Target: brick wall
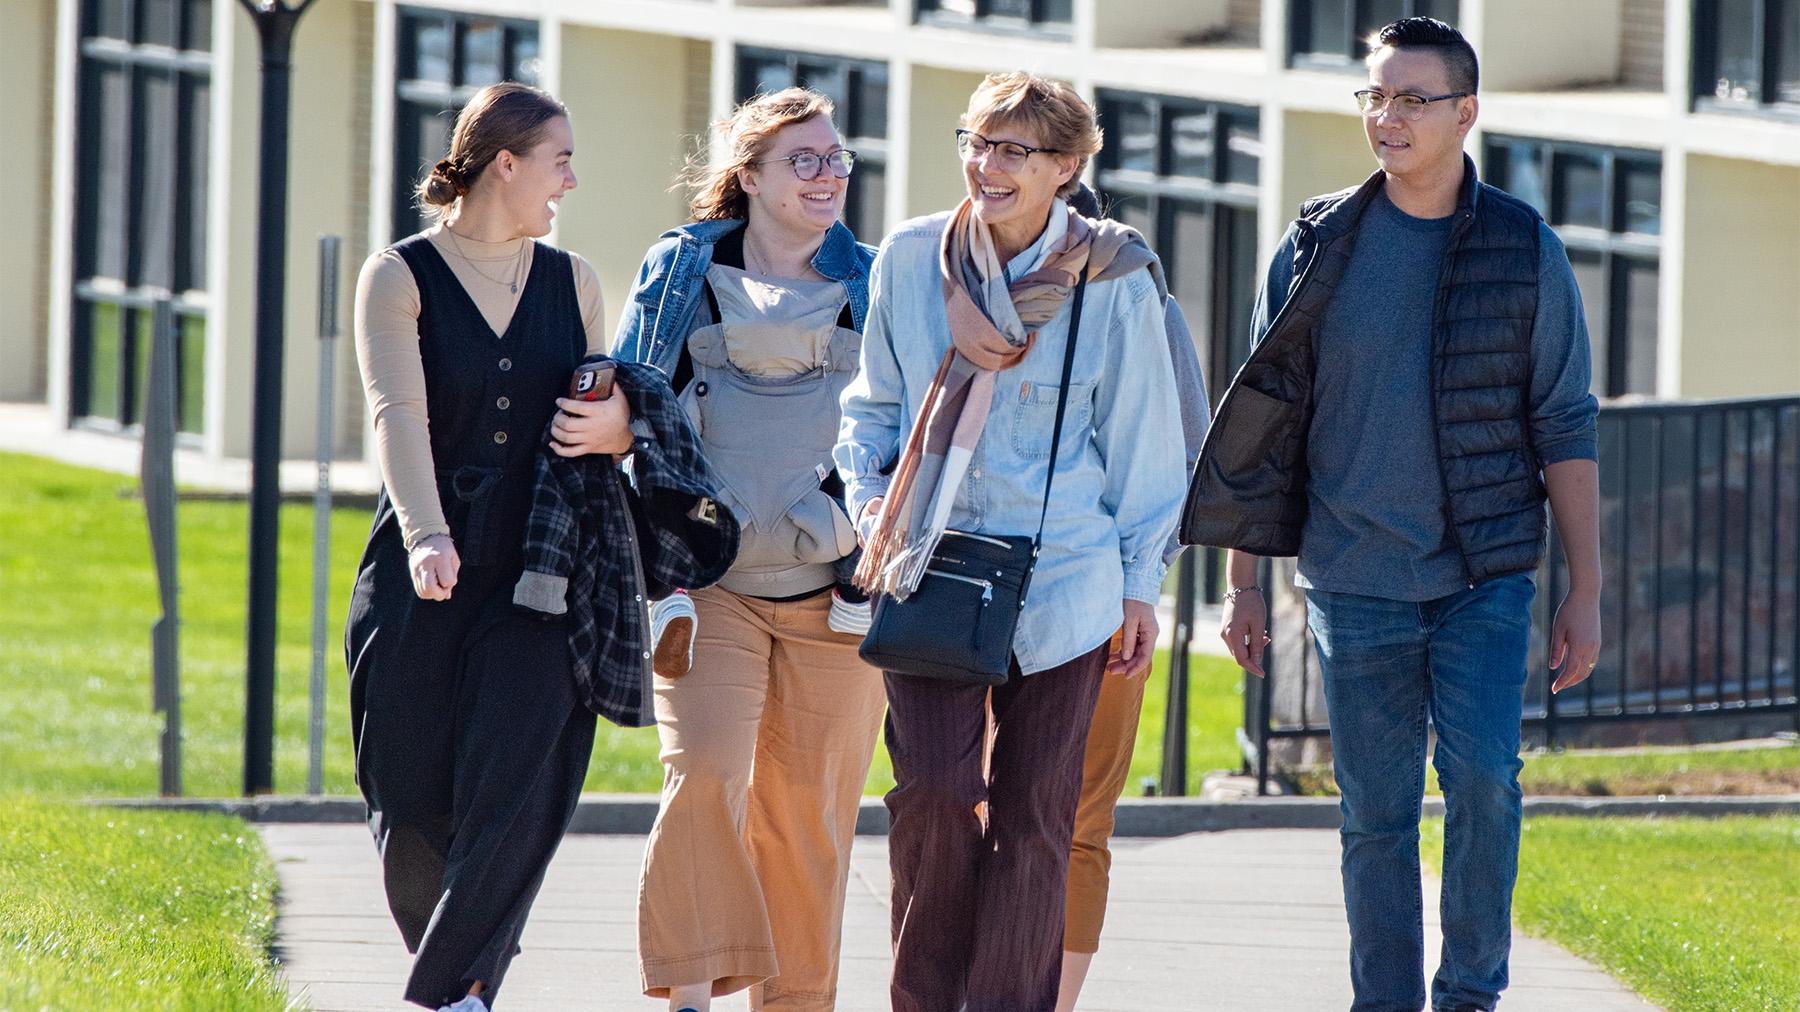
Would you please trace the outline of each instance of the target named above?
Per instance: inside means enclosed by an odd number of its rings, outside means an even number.
[[[1623,0],[1623,30],[1621,38],[1620,82],[1631,87],[1660,91],[1663,87],[1663,60],[1665,0]]]
[[[1260,45],[1260,32],[1262,0],[1229,0],[1227,28],[1228,38],[1231,42],[1243,45]],[[1281,0],[1270,0],[1270,2],[1281,2]]]

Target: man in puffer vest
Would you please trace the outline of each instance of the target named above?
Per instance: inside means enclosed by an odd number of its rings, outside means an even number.
[[[1410,18],[1388,25],[1371,38],[1368,85],[1355,93],[1379,170],[1359,187],[1307,201],[1273,257],[1256,309],[1253,351],[1224,398],[1194,474],[1181,539],[1233,549],[1222,636],[1243,667],[1259,675],[1268,617],[1256,556],[1294,554],[1321,663],[1343,814],[1342,865],[1356,1012],[1416,1011],[1426,1004],[1418,836],[1429,719],[1438,737],[1433,756],[1446,804],[1441,957],[1428,997],[1432,1010],[1492,1010],[1508,980],[1510,910],[1520,836],[1519,734],[1535,570],[1542,558],[1548,498],[1568,562],[1569,592],[1556,611],[1549,659],[1558,692],[1583,680],[1595,665],[1600,643],[1595,402],[1589,391],[1590,354],[1578,288],[1562,245],[1529,205],[1479,181],[1461,147],[1478,114],[1475,52],[1455,29],[1432,19]]]

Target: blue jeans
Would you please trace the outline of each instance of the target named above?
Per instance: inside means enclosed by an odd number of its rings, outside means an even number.
[[[1418,845],[1428,716],[1438,739],[1433,759],[1445,800],[1446,813],[1441,914],[1444,944],[1430,994],[1434,1010],[1469,1005],[1492,1010],[1507,983],[1511,904],[1520,835],[1521,793],[1518,784],[1521,707],[1534,587],[1530,575],[1516,573],[1443,598],[1418,603],[1309,590],[1309,622],[1321,659],[1342,812],[1342,873],[1351,940],[1352,1012],[1416,1012],[1425,1004],[1421,894]]]

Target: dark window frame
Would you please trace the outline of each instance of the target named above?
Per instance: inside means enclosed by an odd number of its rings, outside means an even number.
[[[80,427],[131,434],[141,427],[148,350],[139,346],[155,302],[171,298],[181,330],[177,353],[177,429],[183,443],[196,444],[204,423],[204,363],[209,302],[206,294],[208,165],[212,74],[211,33],[212,3],[207,0],[180,0],[152,8],[143,0],[87,0],[79,9],[76,163],[95,166],[110,148],[123,186],[122,205],[102,215],[99,173],[85,172],[78,176],[72,256],[68,423]],[[100,80],[105,74],[122,74],[123,108],[112,111],[116,120],[102,118]],[[109,311],[118,323],[103,357],[93,318]],[[174,21],[150,26],[148,14],[172,14]],[[103,265],[100,248],[110,239],[114,255]],[[159,91],[166,104],[151,108],[151,91]],[[102,376],[111,380],[108,391],[95,390]],[[161,233],[153,247],[145,232]],[[102,237],[102,224],[119,231]]]
[[[1164,259],[1172,286],[1180,271],[1174,233],[1179,208],[1205,204],[1213,213],[1204,258],[1213,265],[1211,290],[1204,293],[1173,293],[1181,300],[1195,338],[1204,342],[1203,366],[1210,396],[1215,406],[1249,350],[1248,326],[1238,326],[1232,317],[1254,300],[1260,266],[1254,253],[1247,278],[1215,265],[1231,265],[1234,239],[1256,249],[1262,153],[1257,153],[1255,179],[1222,179],[1231,165],[1232,124],[1253,124],[1260,144],[1260,111],[1254,107],[1106,88],[1095,96],[1108,141],[1096,161],[1095,187],[1108,211],[1120,200],[1142,200],[1153,234],[1145,236]],[[1197,115],[1211,119],[1211,177],[1176,173],[1174,118]],[[1120,144],[1126,135],[1118,126],[1121,108],[1130,104],[1149,107],[1155,142],[1152,170],[1119,167]],[[1219,208],[1241,213],[1219,216]]]
[[[835,120],[846,146],[857,153],[857,164],[850,181],[842,218],[861,242],[878,243],[887,230],[885,200],[890,152],[887,134],[888,112],[885,104],[890,97],[891,71],[885,62],[819,53],[754,46],[739,46],[734,53],[734,95],[739,103],[755,95],[758,77],[757,68],[778,64],[784,68],[788,79],[800,84],[808,83],[808,67],[829,68],[843,73],[844,95],[830,94],[836,106]],[[871,75],[877,78],[884,106],[877,113],[884,132],[877,134],[860,131],[875,112],[864,107],[867,89],[873,82]],[[882,206],[872,208],[857,181],[876,175],[881,177]],[[866,226],[879,221],[880,227],[871,231]]]
[[[1755,0],[1751,51],[1756,64],[1759,95],[1756,99],[1740,99],[1717,95],[1717,73],[1720,60],[1720,0],[1696,0],[1692,9],[1690,65],[1692,85],[1691,108],[1698,112],[1716,112],[1767,117],[1787,121],[1800,121],[1800,94],[1792,99],[1779,99],[1780,40],[1769,26],[1780,23],[1783,5],[1800,5],[1800,0]]]
[[[1289,67],[1300,69],[1351,72],[1357,69],[1368,52],[1365,43],[1366,36],[1387,22],[1366,24],[1370,0],[1328,0],[1343,8],[1345,36],[1334,40],[1313,40],[1309,48],[1301,49],[1303,37],[1311,33],[1312,0],[1288,0],[1288,15],[1286,49]],[[1417,16],[1444,3],[1452,5],[1446,22],[1455,25],[1461,15],[1460,0],[1401,0],[1401,17]],[[1319,48],[1326,41],[1337,42],[1335,48]]]
[[[492,81],[469,82],[464,40],[472,30],[497,28],[502,31],[500,81],[515,80],[536,84],[536,72],[525,73],[525,63],[536,57],[540,40],[538,22],[437,9],[402,6],[396,12],[395,112],[393,130],[394,155],[390,225],[394,241],[422,230],[426,220],[415,201],[415,190],[425,171],[447,152],[427,152],[420,149],[418,124],[433,116],[445,121],[446,137],[457,115],[475,93]],[[414,60],[421,27],[433,25],[449,30],[449,80],[405,75]]]
[[[1023,17],[1004,11],[995,12],[995,0],[974,0],[974,14],[944,9],[941,0],[915,0],[913,7],[915,23],[922,25],[1047,38],[1059,41],[1073,41],[1072,4],[1057,0],[1022,0],[1030,11]],[[1052,8],[1068,8],[1067,12],[1056,11]]]
[[[1595,361],[1593,389],[1599,396],[1654,395],[1657,371],[1654,352],[1649,364],[1650,389],[1633,389],[1629,283],[1632,269],[1647,266],[1657,271],[1660,284],[1662,246],[1659,226],[1657,234],[1628,231],[1623,167],[1655,167],[1659,180],[1663,159],[1657,150],[1595,145],[1516,135],[1490,133],[1483,137],[1485,175],[1504,187],[1500,163],[1510,172],[1513,146],[1535,146],[1546,208],[1539,208],[1570,253],[1596,258],[1606,294],[1605,306],[1583,308],[1587,312],[1590,336],[1599,333],[1604,337],[1605,361]],[[1559,191],[1558,158],[1597,160],[1600,168],[1600,226],[1572,224],[1557,221],[1569,195]],[[1662,340],[1661,315],[1657,315],[1654,347],[1659,348]],[[1663,199],[1659,183],[1659,207]]]

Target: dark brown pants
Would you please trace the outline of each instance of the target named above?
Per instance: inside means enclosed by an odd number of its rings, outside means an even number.
[[[1033,1012],[1054,1009],[1060,972],[1067,867],[1087,733],[1101,682],[1107,648],[1104,644],[1066,664],[1022,678],[1015,669],[1006,685],[990,689],[887,673],[887,740],[897,785],[888,795],[894,961],[891,997],[894,1012]],[[996,722],[991,755],[984,771],[988,706]],[[978,806],[985,802],[986,826]]]

